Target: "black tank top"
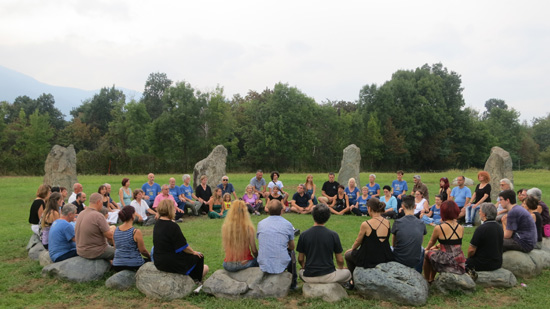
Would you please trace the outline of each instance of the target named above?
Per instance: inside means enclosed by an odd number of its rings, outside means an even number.
[[[457,224],[454,228],[448,223],[446,222],[442,222],[448,225],[452,230],[452,231],[451,235],[447,238],[444,231],[442,227],[440,227],[443,235],[444,239],[438,239],[440,243],[440,244],[447,245],[462,245],[462,238],[460,238],[456,231],[459,225],[457,222]],[[454,236],[452,235],[455,235],[459,238],[455,239],[449,239]]]
[[[380,220],[380,223],[375,230],[366,220],[366,222],[372,230],[369,236],[364,236],[360,247],[356,256],[356,266],[367,268],[372,268],[381,263],[389,262],[395,260],[389,244],[390,227],[383,224],[384,220]],[[377,231],[382,224],[388,231],[386,236],[378,236]],[[379,240],[383,239],[383,241]]]

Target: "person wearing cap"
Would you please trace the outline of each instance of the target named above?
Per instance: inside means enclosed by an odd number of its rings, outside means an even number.
[[[420,191],[423,193],[423,197],[429,204],[429,195],[428,188],[421,180],[421,176],[419,175],[415,175],[413,178],[414,182],[414,186],[412,192],[413,197],[416,191]]]

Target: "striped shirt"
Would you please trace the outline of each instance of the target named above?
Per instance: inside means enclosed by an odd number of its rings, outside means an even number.
[[[144,261],[138,249],[137,242],[133,239],[134,231],[134,226],[125,231],[121,231],[118,226],[115,231],[113,236],[115,244],[115,253],[113,261],[113,266],[121,266],[138,267],[144,264]]]

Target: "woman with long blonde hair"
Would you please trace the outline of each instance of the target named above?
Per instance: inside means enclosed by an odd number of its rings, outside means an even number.
[[[241,200],[235,200],[232,204],[228,212],[222,227],[222,241],[225,253],[225,258],[223,264],[224,269],[230,272],[234,272],[251,267],[259,267],[256,259],[258,252],[255,239],[255,229],[251,221],[248,209],[245,202]]]

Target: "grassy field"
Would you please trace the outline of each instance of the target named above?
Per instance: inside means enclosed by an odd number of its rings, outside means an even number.
[[[233,301],[216,299],[205,294],[193,295],[185,299],[168,302],[148,299],[135,288],[124,292],[107,289],[103,279],[92,283],[77,284],[41,277],[41,265],[28,259],[25,247],[31,234],[28,218],[29,208],[43,177],[0,177],[0,294],[0,307],[112,307],[179,307],[183,306],[213,308],[267,307],[271,308],[298,307],[344,308],[361,306],[388,307],[391,303],[381,301],[365,300],[358,296],[354,290],[350,292],[350,298],[335,304],[329,304],[317,299],[303,299],[300,289],[291,293],[285,299],[245,300]],[[472,295],[453,294],[448,296],[434,295],[428,299],[428,307],[547,307],[550,297],[547,291],[550,281],[550,271],[546,270],[536,279],[517,279],[528,286],[511,289],[479,289]],[[211,220],[204,217],[195,218],[184,217],[184,222],[180,224],[185,235],[194,249],[203,252],[212,274],[215,270],[222,268],[223,254],[220,235],[222,220]],[[337,217],[333,215],[326,226],[339,233],[344,249],[350,248],[358,233],[360,224],[365,218],[351,216]],[[88,195],[96,191],[99,185],[106,182],[111,183],[116,196],[122,177],[131,178],[131,188],[139,188],[146,180],[146,175],[117,175],[113,176],[80,176],[79,179]],[[516,187],[539,187],[543,192],[543,197],[550,192],[549,171],[516,171],[514,180]],[[444,173],[422,173],[422,179],[428,186],[432,196],[438,189],[438,178],[445,176],[451,179],[461,174],[476,180],[476,170],[463,171],[448,171]],[[283,174],[280,179],[289,193],[294,193],[296,185],[305,181],[305,174]],[[290,214],[284,216],[298,229],[305,230],[312,225],[311,216]],[[230,181],[241,195],[253,174],[229,174]],[[390,184],[395,177],[394,173],[377,173],[377,182],[381,185]],[[152,245],[152,227],[140,227],[145,236],[145,243],[149,249]],[[163,184],[171,177],[175,177],[180,185],[181,175],[156,175],[156,182]],[[327,174],[314,174],[314,181],[317,185],[319,194],[323,182],[327,179]],[[463,245],[465,253],[474,229],[466,229]],[[368,180],[368,173],[361,173],[362,185]],[[423,241],[426,245],[433,229],[428,226],[428,234]],[[404,177],[411,185],[413,173],[408,173]],[[266,216],[251,217],[255,224]],[[105,279],[113,273],[107,273]]]

